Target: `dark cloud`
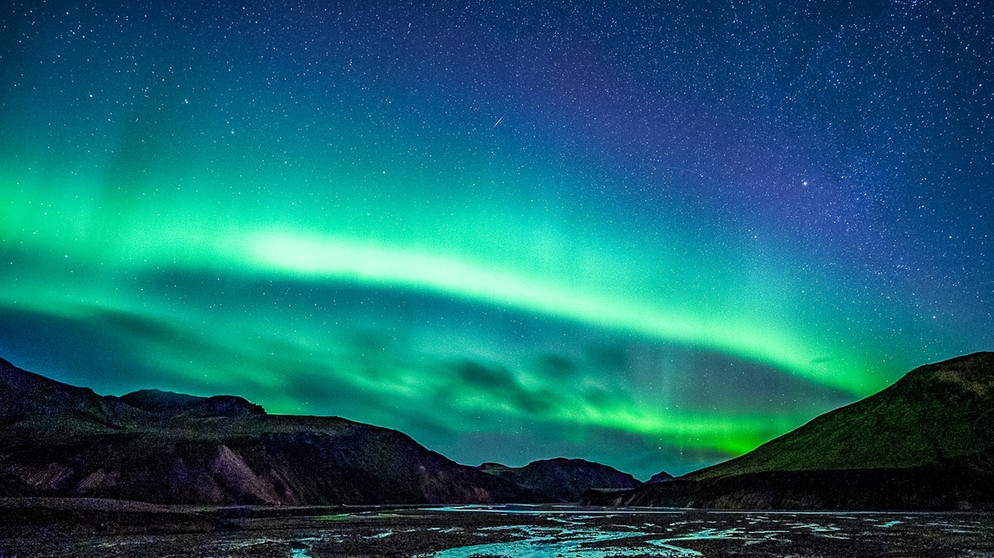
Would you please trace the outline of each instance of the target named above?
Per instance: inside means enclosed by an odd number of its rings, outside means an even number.
[[[526,415],[541,415],[551,411],[561,404],[558,397],[547,389],[532,389],[524,387],[510,369],[496,364],[470,360],[463,360],[452,365],[452,382],[446,391],[450,397],[458,398],[468,396],[483,396],[507,405]]]
[[[685,373],[685,377],[692,378],[692,382],[681,382],[680,400],[690,406],[705,409],[742,410],[759,407],[769,412],[790,413],[804,411],[815,414],[815,410],[825,411],[851,402],[855,399],[849,393],[787,374],[778,369],[758,363],[711,351],[695,351],[690,369],[693,373]]]
[[[536,365],[536,369],[545,376],[554,380],[575,381],[580,367],[574,360],[558,354],[544,354],[539,357]]]
[[[605,342],[588,345],[586,352],[587,358],[592,368],[606,372],[614,373],[624,371],[629,367],[628,356],[623,346],[609,344]]]

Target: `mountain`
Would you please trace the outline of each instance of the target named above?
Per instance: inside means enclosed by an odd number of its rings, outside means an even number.
[[[120,397],[96,395],[92,390],[66,385],[17,368],[0,358],[0,496],[98,497],[166,504],[285,504],[289,505],[532,502],[536,494],[505,479],[457,464],[399,432],[334,417],[307,417],[268,415],[262,408],[238,397],[223,396],[204,398],[147,389]]]
[[[646,482],[646,484],[662,482],[666,482],[670,481],[674,479],[674,477],[665,471],[661,471],[661,472],[654,475]]]
[[[771,441],[742,456],[666,483],[646,485],[625,493],[588,493],[588,503],[741,508],[859,509],[945,509],[994,507],[994,352],[969,355],[915,369],[889,387],[868,398],[820,416],[797,429]]]
[[[587,490],[594,488],[607,489],[632,489],[642,484],[629,474],[621,472],[608,466],[579,459],[556,458],[547,460],[540,460],[532,462],[523,467],[513,468],[494,463],[484,463],[477,469],[515,483],[536,492],[544,502],[577,502]]]

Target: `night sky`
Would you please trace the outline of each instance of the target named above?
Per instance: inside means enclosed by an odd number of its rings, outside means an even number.
[[[994,4],[985,1],[783,2],[396,2],[105,0],[10,1],[0,7],[0,356],[23,368],[109,395],[151,387],[201,395],[239,394],[275,413],[335,415],[400,430],[462,464],[499,461],[513,466],[559,455],[597,460],[645,478],[661,469],[678,474],[737,455],[818,415],[882,389],[916,366],[994,346]]]

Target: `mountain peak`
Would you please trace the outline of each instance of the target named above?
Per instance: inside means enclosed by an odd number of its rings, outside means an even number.
[[[588,489],[630,489],[642,484],[629,474],[621,472],[609,466],[581,459],[558,457],[555,458],[534,461],[522,467],[509,467],[495,463],[483,463],[478,469],[489,474],[511,481],[531,489],[552,501],[578,501]]]
[[[668,482],[674,479],[672,475],[664,471],[662,471],[654,475],[645,483],[648,484],[664,482]]]

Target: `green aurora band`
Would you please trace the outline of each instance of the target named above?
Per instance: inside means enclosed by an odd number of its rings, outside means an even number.
[[[216,229],[209,218],[192,218],[201,204],[188,202],[137,209],[131,216],[114,207],[100,211],[44,192],[24,189],[4,206],[2,229],[13,279],[0,297],[0,305],[87,323],[103,312],[134,313],[188,332],[198,330],[196,313],[162,301],[160,294],[135,290],[116,277],[154,270],[277,278],[301,282],[331,282],[437,294],[498,307],[510,307],[532,314],[638,337],[723,352],[766,364],[804,379],[862,396],[879,387],[871,368],[837,347],[831,359],[823,359],[825,347],[810,348],[798,345],[771,323],[757,325],[734,315],[695,316],[666,308],[664,300],[639,300],[636,293],[558,281],[541,272],[543,261],[531,262],[536,271],[529,273],[520,262],[489,262],[464,254],[374,243],[358,238],[317,237],[244,222]],[[804,414],[701,412],[623,398],[595,404],[582,397],[559,396],[535,415],[486,392],[468,392],[454,398],[451,406],[461,412],[609,429],[650,437],[666,444],[686,445],[733,454],[741,453],[803,420]],[[272,395],[286,389],[286,380],[266,367],[231,370],[222,357],[191,358],[190,354],[166,347],[147,359],[164,370],[225,385],[259,386],[260,397],[272,411],[300,412],[300,402]],[[307,367],[322,371],[322,362],[343,362],[342,348],[320,349],[316,334],[292,336],[264,331],[272,325],[228,316],[212,329],[229,332],[210,342],[196,341],[198,355],[237,355],[265,336],[272,343],[308,348]],[[367,378],[358,362],[325,380],[347,383],[364,392],[376,392],[395,400],[424,401],[445,387],[401,360],[392,376]],[[523,389],[547,395],[557,387],[534,375]],[[441,361],[425,368],[445,367]]]
[[[613,298],[608,294],[583,292],[564,285],[507,273],[500,267],[489,267],[450,257],[333,240],[317,241],[300,237],[263,236],[247,252],[257,257],[260,266],[268,270],[311,275],[384,287],[394,286],[435,291],[491,304],[514,306],[531,312],[637,334],[661,340],[721,351],[774,366],[807,379],[843,389],[855,395],[865,396],[878,386],[867,386],[863,375],[872,370],[866,363],[837,357],[835,366],[827,366],[822,355],[797,345],[790,337],[756,324],[736,324],[732,316],[705,321],[699,316],[684,316],[638,301]]]
[[[645,300],[636,292],[592,288],[577,281],[530,270],[518,262],[484,260],[471,253],[432,252],[418,247],[371,242],[363,238],[320,237],[282,232],[260,232],[252,226],[239,224],[221,229],[204,228],[211,218],[191,219],[182,207],[170,212],[187,218],[163,218],[160,205],[148,219],[155,227],[120,213],[98,217],[73,209],[71,200],[42,202],[49,196],[40,192],[28,197],[12,198],[3,216],[5,242],[39,253],[59,254],[94,269],[116,265],[106,257],[116,253],[119,264],[134,268],[242,269],[271,276],[279,274],[387,288],[399,288],[433,292],[497,306],[509,306],[533,313],[666,341],[724,352],[779,368],[785,372],[862,397],[882,388],[881,377],[866,360],[841,347],[805,346],[775,323],[763,323],[750,316],[737,316],[722,308],[714,314],[702,313],[703,306],[686,310],[684,300],[669,300],[664,291],[658,300]],[[436,246],[453,245],[452,239],[437,239]],[[123,224],[101,232],[102,223]],[[534,270],[542,270],[545,261],[531,262]],[[608,271],[606,284],[618,284]],[[659,290],[646,286],[645,293]]]

